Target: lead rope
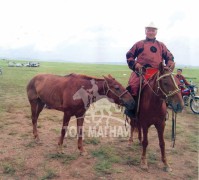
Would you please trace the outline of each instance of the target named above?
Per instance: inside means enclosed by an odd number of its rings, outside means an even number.
[[[172,146],[174,149],[176,137],[176,121],[177,113],[175,113],[172,109]]]
[[[138,116],[140,103],[141,92],[142,88],[143,75],[142,72],[143,74],[142,69],[143,68],[139,69],[140,83],[139,92],[138,96],[138,100],[137,104],[138,102],[136,113],[136,119]]]
[[[136,122],[138,120],[138,116],[140,103],[141,92],[142,88],[143,74],[142,67],[140,70],[139,68],[139,73],[138,74],[140,78],[140,84],[138,98],[138,102],[136,103],[138,103],[136,111]],[[126,121],[129,125],[129,119],[127,115],[126,114],[125,124],[126,132],[127,130]]]
[[[130,124],[129,123],[129,120],[126,114],[125,123],[125,127],[126,131],[128,131],[126,123]]]

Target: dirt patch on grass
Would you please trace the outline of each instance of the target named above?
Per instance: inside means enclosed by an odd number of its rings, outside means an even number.
[[[165,133],[166,149],[167,158],[173,170],[172,173],[164,172],[161,160],[157,134],[155,128],[151,127],[149,131],[149,145],[147,151],[149,170],[148,172],[142,170],[140,167],[141,148],[138,142],[137,135],[134,136],[134,143],[132,147],[128,147],[128,137],[120,137],[115,138],[111,137],[89,137],[85,136],[84,145],[88,153],[86,156],[80,156],[77,147],[77,137],[66,137],[64,141],[63,154],[57,153],[57,144],[62,124],[62,113],[54,110],[49,110],[45,109],[40,115],[38,123],[38,129],[40,137],[40,142],[35,142],[33,138],[29,107],[25,104],[22,108],[8,107],[6,112],[1,115],[0,124],[1,135],[0,138],[0,179],[198,179],[198,127],[199,119],[198,115],[194,115],[188,108],[178,115],[177,122],[177,136],[175,149],[171,147],[171,122],[170,118],[167,122]],[[109,119],[109,124],[113,126],[118,123]],[[69,126],[75,126],[76,121],[72,120]],[[85,131],[88,131],[88,123],[85,121]],[[122,117],[119,113],[115,113],[116,118],[118,115],[122,120]],[[104,124],[107,122],[105,118]]]

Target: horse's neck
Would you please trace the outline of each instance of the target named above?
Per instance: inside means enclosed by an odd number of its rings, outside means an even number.
[[[142,92],[142,96],[147,99],[151,99],[153,102],[158,103],[158,102],[162,103],[162,100],[159,95],[157,82],[158,74],[156,73],[148,82],[145,86]],[[150,103],[152,103],[151,101]]]
[[[99,99],[106,98],[107,98],[106,93],[105,81],[101,80],[99,80],[97,86],[98,84],[98,92],[100,96]]]
[[[110,102],[112,103],[116,103],[117,105],[117,101],[116,101],[108,96],[107,93],[110,91],[109,86],[105,80],[100,82],[98,88],[99,86],[99,91],[98,91],[100,95],[98,100],[105,98]]]

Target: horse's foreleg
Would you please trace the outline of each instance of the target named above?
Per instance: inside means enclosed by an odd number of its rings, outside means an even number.
[[[70,115],[69,115],[65,112],[64,111],[63,124],[61,131],[61,135],[59,139],[58,146],[60,151],[62,152],[62,147],[64,138],[66,133],[70,118]]]
[[[160,151],[161,149],[162,163],[163,161],[165,168],[164,166],[165,171],[169,171],[168,172],[172,171],[172,170],[169,165],[166,158],[165,149],[164,133],[165,125],[165,121],[162,121],[162,124],[155,125],[156,128],[158,133],[159,141]]]
[[[138,124],[138,138],[141,146],[142,142],[142,133],[140,124]]]
[[[146,149],[148,145],[148,136],[147,138],[148,132],[148,127],[143,127],[143,136],[142,147],[143,147],[141,159],[141,168],[147,170],[148,170],[148,168],[146,156]]]
[[[86,153],[83,147],[83,126],[84,118],[83,117],[79,117],[78,119],[77,117],[77,129],[78,143],[78,149],[80,150],[80,154],[83,155],[87,154]]]
[[[132,146],[133,140],[134,124],[133,119],[131,119],[130,124],[130,136],[128,144],[130,146]]]

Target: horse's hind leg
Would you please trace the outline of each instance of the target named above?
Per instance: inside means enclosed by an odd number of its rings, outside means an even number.
[[[71,116],[66,112],[64,112],[63,123],[62,130],[61,131],[61,135],[59,139],[58,146],[58,147],[62,154],[62,147],[64,138],[67,130],[70,119]]]
[[[37,140],[39,140],[39,138],[37,130],[37,123],[38,117],[44,106],[44,102],[43,104],[40,99],[38,99],[30,101],[31,107],[32,116],[30,117],[32,117],[33,131],[34,138]]]
[[[164,133],[165,125],[165,121],[161,121],[163,122],[160,124],[155,125],[156,129],[157,129],[159,140],[159,144],[161,151],[162,159],[162,163],[163,161],[165,168],[164,166],[165,171],[169,172],[173,171],[172,170],[167,162],[166,156],[165,153],[165,148]]]
[[[141,127],[139,122],[134,122],[137,120],[131,119],[130,126],[131,124],[130,129],[130,134],[129,143],[128,143],[130,147],[132,145],[133,139],[133,133],[136,129],[138,132],[138,138],[141,146],[142,140]]]

